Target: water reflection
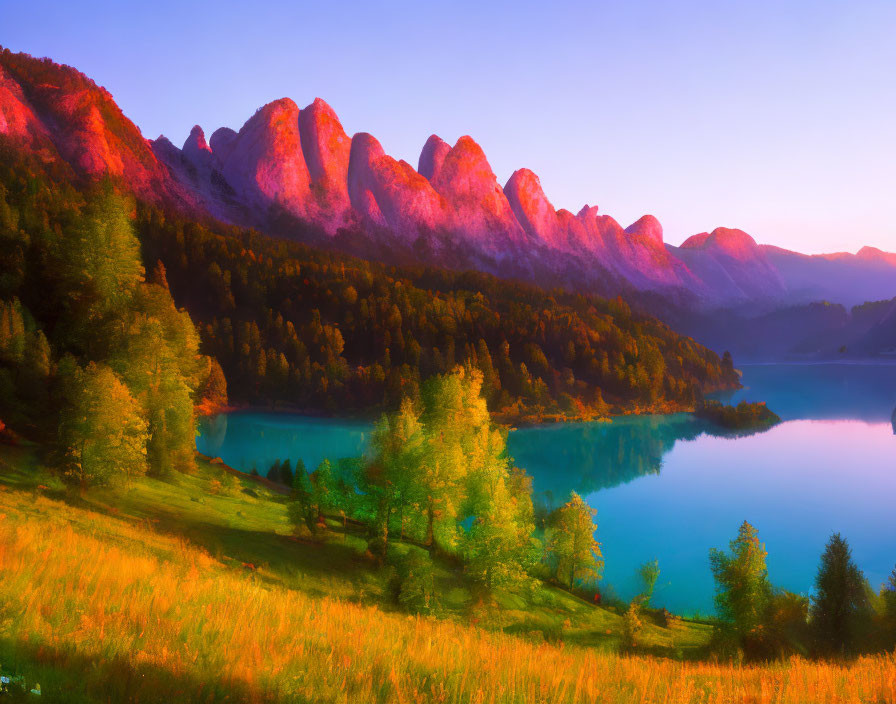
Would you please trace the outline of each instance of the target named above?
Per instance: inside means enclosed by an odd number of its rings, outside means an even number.
[[[538,489],[564,499],[572,489],[583,495],[631,481],[639,477],[660,474],[664,456],[678,442],[692,439],[704,432],[706,424],[687,414],[623,418],[603,423],[553,425],[519,429],[509,435],[508,449],[516,465],[526,468],[533,467],[551,468],[538,474]]]
[[[768,428],[733,431],[722,429],[710,422],[683,413],[674,415],[625,417],[602,423],[563,424],[519,429],[509,435],[508,449],[516,465],[537,472],[535,487],[539,501],[549,508],[566,500],[571,490],[585,495],[630,482],[640,477],[660,474],[665,457],[677,443],[691,441],[703,435],[724,438],[742,438],[765,432]]]
[[[360,421],[306,417],[289,414],[242,411],[203,419],[200,425],[200,435],[197,439],[197,449],[204,454],[222,458],[228,465],[248,473],[254,468],[263,474],[275,461],[289,459],[294,463],[301,458],[310,472],[325,458],[333,460],[361,455],[366,449],[371,425]]]

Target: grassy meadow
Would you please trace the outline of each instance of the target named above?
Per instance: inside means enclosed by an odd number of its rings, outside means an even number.
[[[499,594],[497,610],[478,607],[460,575],[445,564],[439,570],[440,592],[446,595],[440,618],[409,616],[394,609],[383,570],[365,556],[361,537],[335,530],[323,543],[300,542],[291,537],[283,497],[263,485],[201,460],[197,474],[178,477],[174,483],[142,478],[125,488],[72,495],[44,474],[29,448],[0,448],[0,669],[41,685],[41,701],[92,702],[648,702],[896,702],[896,656],[865,657],[847,666],[792,660],[767,666],[744,667],[689,661],[709,639],[709,627],[684,621],[669,629],[648,624],[642,638],[646,654],[618,654],[622,617],[545,586],[530,594]]]

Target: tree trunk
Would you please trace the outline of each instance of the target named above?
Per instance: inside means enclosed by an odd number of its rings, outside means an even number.
[[[434,510],[432,500],[428,501],[427,520],[427,529],[425,541],[425,545],[431,550],[434,546]]]

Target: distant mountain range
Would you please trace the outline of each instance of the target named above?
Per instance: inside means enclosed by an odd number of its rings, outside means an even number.
[[[238,131],[222,126],[207,141],[202,129],[196,125],[180,149],[163,136],[149,142],[117,106],[110,94],[75,69],[4,50],[0,55],[0,133],[45,160],[59,162],[77,177],[95,178],[107,174],[124,181],[140,198],[263,231],[390,262],[417,262],[458,269],[469,268],[546,285],[611,295],[639,293],[653,296],[685,309],[705,311],[742,306],[765,310],[819,300],[849,305],[896,296],[896,255],[865,247],[856,254],[805,255],[757,243],[747,232],[721,227],[691,237],[678,248],[664,243],[662,225],[648,214],[626,227],[587,204],[577,213],[552,207],[535,173],[519,168],[502,188],[481,148],[470,136],[461,137],[452,147],[434,134],[424,144],[416,167],[387,155],[378,141],[366,132],[347,136],[335,112],[320,98],[301,110],[291,99],[279,99],[260,108]]]
[[[679,332],[693,337],[714,350],[729,350],[739,362],[755,361],[846,360],[874,358],[896,359],[896,298],[854,306],[850,309],[842,305],[823,302],[785,306],[763,313],[725,309],[710,311],[672,311],[664,317],[669,324]]]

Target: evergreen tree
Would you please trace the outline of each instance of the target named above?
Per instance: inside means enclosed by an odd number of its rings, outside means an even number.
[[[830,655],[843,655],[857,650],[857,636],[862,620],[867,617],[869,608],[865,588],[865,581],[862,573],[853,561],[848,543],[839,533],[834,533],[830,539],[822,556],[815,582],[815,593],[812,599],[811,620],[819,652]]]
[[[293,487],[294,478],[290,460],[286,458],[280,466],[279,471],[279,482],[289,487]]]
[[[737,538],[730,542],[730,554],[711,548],[709,557],[716,584],[715,602],[721,620],[729,625],[736,637],[742,639],[759,633],[772,593],[766,566],[767,553],[763,544],[759,542],[757,530],[745,520],[739,529]]]
[[[69,314],[63,321],[68,336],[77,343],[96,353],[96,344],[102,341],[98,338],[104,331],[98,327],[108,316],[126,308],[144,274],[140,253],[140,245],[131,225],[129,214],[130,206],[107,182],[90,198],[72,227],[59,241],[58,264],[61,271],[59,282],[64,288],[58,293]]]
[[[288,517],[297,530],[303,526],[313,533],[316,529],[318,514],[317,508],[313,500],[313,489],[308,475],[301,460],[298,460],[291,493],[287,508]]]

